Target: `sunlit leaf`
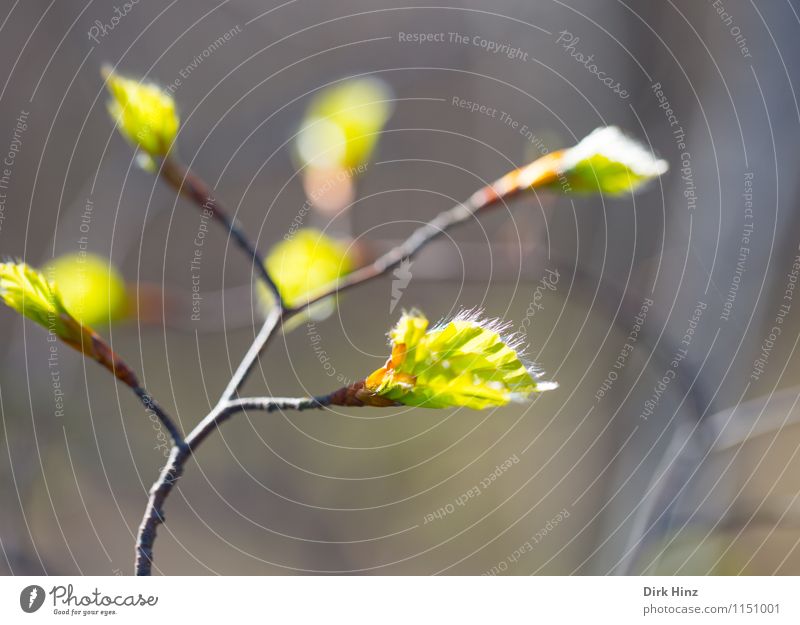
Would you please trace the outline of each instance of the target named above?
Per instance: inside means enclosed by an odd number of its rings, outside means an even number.
[[[559,169],[559,174],[565,176],[571,189],[575,192],[621,194],[633,191],[649,181],[665,173],[668,169],[667,161],[656,158],[644,145],[622,133],[618,128],[612,126],[597,129],[572,148],[565,150]]]
[[[133,371],[114,353],[106,342],[88,326],[80,323],[69,311],[63,300],[57,284],[39,271],[22,262],[0,262],[0,297],[9,307],[47,329],[50,334],[103,366],[119,379],[133,388],[138,388],[138,381]]]
[[[635,191],[668,171],[668,162],[657,158],[639,142],[627,136],[617,127],[610,126],[596,129],[574,147],[556,151],[547,154],[527,165],[511,172],[499,180],[495,185],[498,191],[505,194],[530,189],[550,189],[566,193],[603,193],[617,195]]]
[[[364,404],[383,405],[394,403],[435,408],[458,406],[481,409],[527,399],[531,394],[556,388],[557,384],[540,380],[540,374],[533,366],[523,362],[520,338],[507,334],[508,326],[497,321],[481,320],[479,312],[467,311],[430,329],[427,319],[419,312],[404,313],[390,333],[391,355],[384,366],[374,372],[366,379],[358,397]]]
[[[32,320],[67,341],[80,341],[81,333],[77,321],[70,315],[54,282],[46,278],[44,274],[24,263],[4,262],[0,264],[0,296],[9,307]]]
[[[174,100],[169,94],[153,83],[143,83],[135,79],[120,76],[105,67],[103,71],[106,81],[106,85],[112,97],[108,102],[108,111],[117,124],[120,131],[131,143],[138,146],[151,157],[164,156],[169,150],[177,134],[180,124]]]

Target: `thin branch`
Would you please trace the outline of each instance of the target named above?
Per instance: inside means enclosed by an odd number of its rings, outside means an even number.
[[[285,398],[263,397],[250,397],[229,401],[222,410],[210,413],[194,428],[187,438],[187,444],[192,452],[217,428],[234,414],[241,411],[250,410],[259,410],[269,413],[279,410],[295,410],[299,411],[325,408],[328,404],[327,397]]]
[[[190,453],[187,447],[180,448],[173,445],[169,458],[158,479],[151,488],[144,516],[137,533],[135,571],[137,576],[149,576],[151,572],[153,555],[153,546],[156,536],[157,526],[164,522],[163,509],[164,501],[183,472],[184,464]]]
[[[282,327],[286,321],[305,311],[311,305],[347,289],[359,285],[386,274],[405,260],[414,256],[429,243],[442,235],[451,228],[469,221],[478,214],[495,206],[519,193],[522,189],[518,186],[509,184],[509,175],[477,191],[466,201],[440,213],[429,222],[416,230],[402,243],[371,263],[349,274],[337,282],[329,285],[310,297],[308,301],[296,307],[288,308],[279,304],[268,316],[223,393],[220,402],[230,401],[242,387],[259,356],[266,347],[274,332]]]
[[[310,306],[342,291],[362,284],[386,274],[405,260],[414,256],[429,243],[442,235],[451,228],[469,221],[479,214],[511,198],[522,190],[519,186],[509,184],[508,180],[513,173],[477,191],[466,201],[440,213],[429,222],[416,230],[402,243],[371,263],[349,274],[337,282],[329,285],[310,297],[307,302],[293,308],[281,307],[270,313],[222,396],[221,402],[231,400],[241,388],[249,373],[274,332],[282,327],[286,321],[305,311]]]
[[[218,404],[186,437],[186,447],[174,447],[167,464],[151,489],[148,504],[137,537],[136,575],[147,575],[151,573],[153,550],[157,526],[164,522],[163,504],[183,472],[186,461],[211,432],[237,412],[250,408],[271,412],[278,409],[303,409],[324,408],[333,396],[297,399],[265,398],[234,399],[272,336],[286,321],[303,312],[314,303],[348,289],[384,275],[405,260],[414,256],[426,245],[450,229],[507,200],[540,181],[549,181],[553,174],[544,167],[541,179],[529,178],[524,185],[519,184],[520,170],[515,170],[494,183],[477,191],[467,200],[439,214],[428,223],[414,231],[406,241],[366,266],[361,268],[322,290],[300,306],[288,308],[280,298],[277,288],[267,272],[255,249],[249,245],[243,235],[237,236],[234,231],[235,225],[220,210],[209,189],[188,171],[168,157],[162,165],[162,175],[180,191],[206,209],[211,202],[214,215],[230,228],[233,236],[263,270],[262,275],[276,297],[276,305],[269,314],[226,388]]]
[[[136,576],[146,576],[151,574],[153,557],[153,548],[158,526],[164,522],[163,505],[177,481],[183,473],[186,461],[191,457],[197,447],[214,431],[234,414],[247,409],[263,410],[269,413],[278,410],[288,409],[297,410],[318,409],[324,407],[324,398],[245,398],[221,404],[209,413],[190,433],[182,446],[175,445],[172,449],[169,458],[158,479],[151,488],[144,516],[137,533],[136,552]]]
[[[183,435],[180,429],[167,413],[141,385],[135,372],[119,355],[115,353],[104,339],[92,329],[86,326],[80,326],[81,338],[80,343],[63,339],[68,344],[95,361],[112,373],[117,379],[133,390],[146,409],[156,415],[162,424],[170,434],[174,446],[181,447],[185,446]]]
[[[186,446],[186,442],[180,429],[166,412],[146,390],[138,385],[132,388],[133,392],[139,397],[146,410],[152,411],[158,418],[162,424],[168,431],[175,447],[182,448]]]
[[[430,221],[417,229],[402,243],[378,258],[370,264],[346,275],[336,283],[329,285],[311,296],[308,300],[298,307],[287,309],[286,319],[290,318],[316,303],[340,292],[384,275],[418,253],[429,243],[438,238],[453,227],[467,222],[481,213],[509,199],[521,191],[520,187],[509,187],[504,178],[475,192],[468,200],[440,213]]]
[[[234,373],[219,401],[219,405],[223,405],[238,393],[276,328],[280,325],[286,307],[276,284],[268,272],[263,258],[238,224],[214,195],[211,188],[199,177],[169,154],[162,162],[160,173],[162,177],[181,194],[192,200],[201,210],[206,211],[225,227],[239,247],[248,255],[262,280],[274,297],[275,305],[266,318],[259,332]]]
[[[178,161],[175,157],[168,155],[163,160],[159,172],[162,178],[166,181],[182,195],[192,200],[200,209],[208,212],[212,218],[219,222],[231,236],[240,249],[250,258],[259,277],[271,291],[276,300],[279,307],[284,307],[283,302],[277,286],[268,272],[264,260],[256,248],[241,228],[240,225],[214,195],[212,189],[197,175]]]
[[[285,311],[277,305],[268,314],[259,332],[237,368],[221,396],[220,403],[224,403],[232,400],[242,387],[261,353],[268,343],[274,332],[282,321]]]
[[[401,244],[375,260],[370,264],[355,271],[310,297],[307,302],[292,308],[285,306],[276,285],[266,271],[263,261],[257,260],[257,264],[264,269],[264,275],[277,300],[276,307],[271,311],[220,398],[221,404],[234,398],[243,385],[256,362],[276,330],[280,329],[286,321],[299,314],[315,303],[338,293],[386,274],[405,260],[414,256],[429,243],[441,236],[451,228],[469,221],[479,214],[511,198],[530,186],[535,186],[539,180],[533,179],[523,187],[518,182],[520,170],[515,170],[497,181],[478,190],[466,201],[440,213],[429,222],[416,230]],[[162,173],[176,188],[192,197],[200,206],[206,206],[210,200],[219,210],[219,204],[212,198],[210,189],[189,171],[168,156],[162,164]],[[549,181],[551,176],[550,170],[542,169],[541,182]],[[258,260],[258,253],[250,246],[252,257]]]

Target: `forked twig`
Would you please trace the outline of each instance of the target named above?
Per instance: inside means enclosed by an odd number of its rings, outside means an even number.
[[[440,213],[429,222],[416,230],[402,243],[368,265],[357,270],[309,297],[301,306],[286,307],[274,282],[255,248],[213,197],[208,187],[194,175],[168,158],[163,163],[162,174],[170,183],[201,206],[207,206],[212,201],[215,216],[230,232],[239,245],[253,260],[262,278],[275,295],[275,304],[225,389],[218,403],[188,435],[184,447],[174,447],[164,468],[151,489],[147,506],[138,532],[136,544],[136,575],[150,575],[152,570],[153,548],[158,525],[164,522],[164,503],[183,472],[186,463],[198,447],[219,425],[238,412],[249,409],[266,411],[319,409],[327,406],[328,398],[235,398],[271,338],[286,322],[317,302],[384,275],[405,260],[414,256],[428,244],[455,226],[468,222],[479,214],[517,195],[522,189],[515,181],[515,172],[475,192],[468,200]]]

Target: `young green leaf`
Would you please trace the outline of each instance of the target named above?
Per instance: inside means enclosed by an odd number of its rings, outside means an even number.
[[[571,189],[577,192],[596,193],[622,194],[634,191],[646,183],[665,173],[668,169],[668,162],[658,159],[641,143],[623,134],[619,128],[612,126],[597,129],[572,148],[565,150],[557,174],[565,176]]]
[[[574,147],[551,152],[523,167],[510,172],[493,185],[495,192],[504,195],[534,189],[551,189],[563,192],[621,194],[636,191],[650,181],[665,173],[669,169],[666,160],[658,159],[639,142],[627,136],[617,127],[610,126],[596,129]]]
[[[69,313],[54,283],[50,281],[41,273],[25,263],[3,262],[0,266],[0,296],[9,307],[51,331],[67,342],[80,342],[81,335],[80,325]]]
[[[105,66],[103,72],[108,90],[112,96],[107,105],[109,113],[117,124],[120,131],[132,144],[138,146],[150,157],[161,157],[167,154],[179,130],[180,122],[173,97],[156,85],[117,75]],[[151,164],[153,159],[148,159]]]
[[[138,388],[138,381],[134,373],[110,348],[100,336],[89,327],[80,323],[67,309],[56,283],[47,279],[41,272],[22,262],[2,262],[0,266],[0,298],[12,309],[39,324],[68,345],[94,360],[110,371],[119,379],[133,388]]]
[[[540,373],[531,365],[525,363],[520,353],[521,343],[518,337],[507,334],[508,325],[495,321],[481,319],[479,311],[467,311],[430,329],[428,320],[417,310],[404,314],[389,334],[391,341],[391,355],[384,366],[334,399],[334,403],[382,406],[397,404],[435,408],[461,406],[478,409],[502,405],[527,399],[531,394],[557,388],[557,383],[540,380]]]

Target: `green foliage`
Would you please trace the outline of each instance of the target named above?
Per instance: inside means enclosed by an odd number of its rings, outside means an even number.
[[[55,284],[47,279],[42,273],[22,262],[0,262],[0,296],[9,307],[66,340],[71,341],[80,341],[80,332],[79,325],[68,311]]]
[[[667,162],[656,158],[642,144],[626,136],[616,127],[611,126],[596,129],[574,147],[565,150],[557,171],[560,180],[553,181],[550,185],[556,188],[568,186],[572,191],[582,193],[595,193],[622,194],[634,191],[646,183],[666,172],[668,168]]]
[[[521,342],[514,336],[504,336],[507,327],[495,321],[481,320],[477,313],[469,312],[461,314],[454,319],[428,330],[428,320],[419,312],[404,313],[391,333],[392,354],[385,366],[376,371],[366,379],[362,400],[366,403],[384,403],[371,401],[373,396],[401,404],[434,408],[458,406],[481,409],[526,399],[533,393],[556,388],[556,383],[537,381],[539,374],[530,366],[524,364],[518,351]]]
[[[173,98],[155,84],[144,83],[117,75],[105,67],[104,72],[107,87],[112,96],[107,105],[109,113],[117,124],[120,131],[132,144],[138,146],[151,157],[160,157],[167,154],[178,132],[180,121]]]

